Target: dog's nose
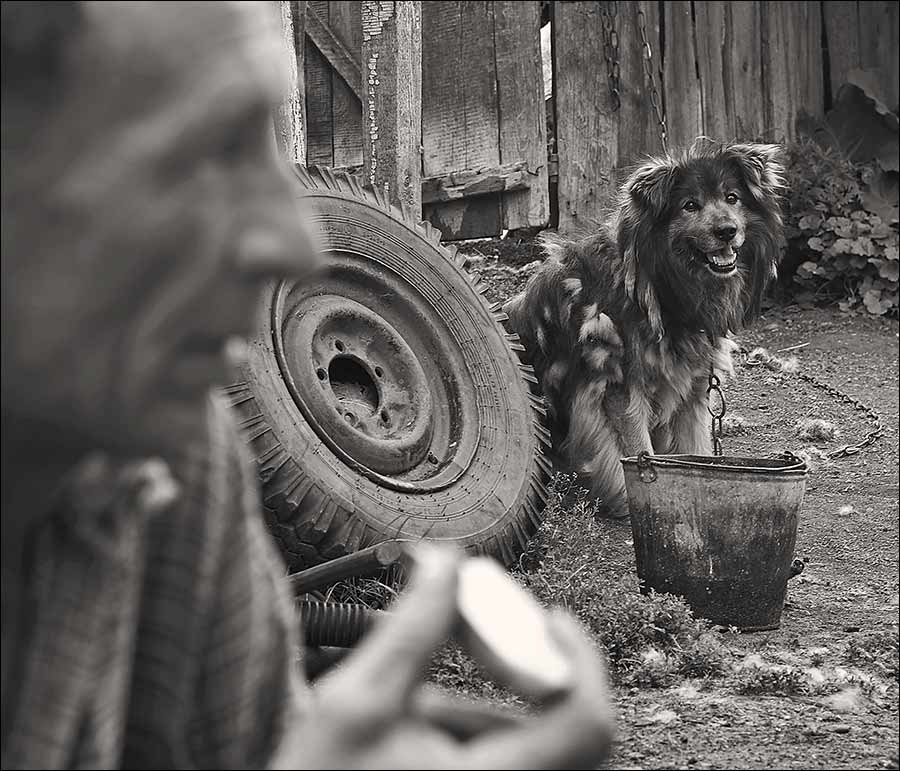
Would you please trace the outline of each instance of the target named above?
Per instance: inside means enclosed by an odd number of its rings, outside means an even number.
[[[715,228],[715,236],[721,241],[726,243],[731,241],[737,233],[737,227],[733,225],[723,225]]]

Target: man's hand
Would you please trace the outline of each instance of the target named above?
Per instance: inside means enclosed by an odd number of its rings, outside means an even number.
[[[449,638],[457,621],[456,592],[458,557],[451,552],[430,548],[422,554],[409,589],[390,614],[337,671],[323,677],[315,688],[308,716],[282,746],[273,768],[481,768],[593,768],[608,755],[613,733],[614,720],[603,662],[576,622],[565,614],[555,614],[549,619],[552,635],[577,672],[575,688],[562,700],[536,714],[516,716],[502,710],[479,706],[480,720],[467,720],[467,710],[423,687],[423,675],[434,652]]]

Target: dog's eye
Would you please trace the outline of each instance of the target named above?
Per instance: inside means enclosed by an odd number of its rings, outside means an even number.
[[[690,200],[683,204],[683,210],[689,212],[695,212],[699,210],[699,205],[696,201]]]
[[[728,193],[725,198],[726,202],[732,205],[738,203],[740,199],[737,194],[733,193]]]

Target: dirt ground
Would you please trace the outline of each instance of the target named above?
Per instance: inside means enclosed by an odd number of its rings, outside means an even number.
[[[736,657],[755,653],[767,660],[808,666],[840,667],[855,643],[884,632],[889,646],[895,648],[898,613],[898,325],[896,320],[843,315],[837,309],[770,307],[763,319],[740,339],[747,348],[762,346],[781,357],[797,356],[798,372],[809,374],[874,408],[881,417],[885,435],[856,455],[832,461],[819,460],[815,450],[828,451],[863,438],[868,430],[865,414],[845,401],[790,374],[760,367],[738,366],[736,380],[726,386],[730,430],[724,441],[725,454],[764,457],[783,450],[811,452],[812,468],[808,480],[795,553],[807,563],[803,574],[791,580],[779,630],[745,635],[721,629],[718,633]],[[836,699],[799,694],[741,695],[725,679],[684,680],[664,688],[620,686],[616,693],[621,729],[611,767],[634,769],[677,768],[840,768],[871,769],[898,768],[898,704],[896,671],[886,673],[875,658],[864,653],[855,662],[884,685],[862,695],[857,690]],[[532,245],[494,241],[466,245],[470,271],[480,276],[491,300],[503,300],[521,287],[529,274],[528,262],[536,258]],[[613,582],[634,574],[633,548],[628,524],[591,523],[585,557],[594,562],[592,580]],[[834,438],[816,443],[799,438],[796,421],[809,417],[825,419],[838,430]],[[484,696],[478,685],[465,691]],[[896,650],[881,652],[896,661]]]

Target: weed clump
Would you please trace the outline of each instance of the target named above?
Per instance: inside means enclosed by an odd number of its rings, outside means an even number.
[[[680,597],[652,592],[642,594],[633,571],[623,570],[627,577],[610,581],[609,567],[598,552],[597,542],[610,532],[610,527],[601,529],[596,520],[596,503],[588,498],[571,477],[557,475],[543,525],[527,554],[541,555],[532,571],[521,571],[517,577],[543,604],[563,606],[575,614],[605,648],[612,678],[619,683],[664,687],[681,676],[700,677],[720,676],[730,668],[731,653],[719,640],[706,620],[695,618],[689,606]],[[630,531],[623,528],[612,531],[626,538]],[[528,565],[535,565],[534,558],[528,558]]]

